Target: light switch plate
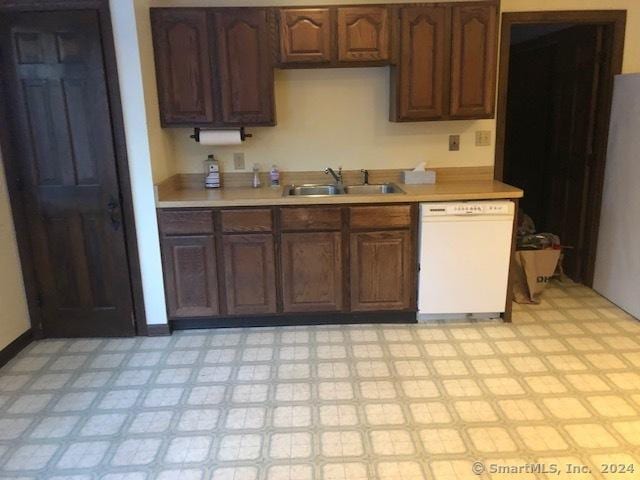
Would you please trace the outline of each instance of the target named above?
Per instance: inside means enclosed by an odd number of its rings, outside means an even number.
[[[449,138],[449,151],[459,151],[460,149],[460,135],[450,135]]]
[[[245,162],[244,153],[240,152],[237,152],[233,154],[234,167],[235,170],[245,170]]]
[[[490,146],[491,144],[491,131],[484,130],[482,131],[476,131],[475,134],[475,145],[478,146]]]

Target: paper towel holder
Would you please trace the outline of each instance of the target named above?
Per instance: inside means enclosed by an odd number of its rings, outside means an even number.
[[[249,138],[253,136],[253,135],[249,133],[245,133],[245,127],[241,127],[239,128],[241,141],[245,141],[246,138]],[[194,133],[189,137],[195,140],[195,142],[200,142],[200,133],[201,129],[197,127],[195,128],[194,129]],[[230,128],[226,130],[237,130],[234,128]]]

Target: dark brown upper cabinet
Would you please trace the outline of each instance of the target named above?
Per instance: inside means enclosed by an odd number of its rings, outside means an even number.
[[[346,7],[338,8],[337,15],[338,29],[338,61],[343,62],[368,62],[385,61],[389,60],[390,40],[388,14],[388,8],[384,6],[359,6],[355,7]]]
[[[496,36],[497,8],[494,4],[480,5],[468,5],[461,4],[452,7],[452,33],[450,117],[455,118],[480,118],[493,116],[494,106],[496,65],[496,50],[497,40]]]
[[[494,116],[497,46],[497,0],[474,2],[425,4],[298,7],[157,8],[151,9],[161,120],[164,127],[190,126],[227,127],[275,125],[274,86],[273,65],[285,68],[342,67],[392,65],[392,76],[390,120],[395,121],[419,121],[487,118]]]
[[[445,114],[446,104],[446,62],[448,57],[449,11],[446,7],[431,6],[402,7],[399,16],[399,54],[398,65],[393,67],[392,76],[393,82],[391,119],[397,121],[412,121],[441,119]]]
[[[169,126],[191,124],[209,124],[214,122],[214,108],[206,9],[151,9],[151,16],[157,73],[158,91],[162,126]]]
[[[215,65],[219,80],[222,109],[222,123],[226,125],[275,125],[274,104],[274,82],[271,55],[271,45],[267,20],[267,10],[259,8],[242,8],[240,9],[217,9],[214,14],[214,27],[216,48]]]
[[[332,58],[332,49],[333,27],[331,20],[331,12],[329,8],[288,8],[279,10],[280,46],[280,63],[285,64],[318,64],[330,62]]]

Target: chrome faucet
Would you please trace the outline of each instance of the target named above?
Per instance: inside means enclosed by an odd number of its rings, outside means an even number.
[[[339,169],[337,174],[331,167],[327,167],[324,171],[325,174],[328,174],[332,176],[334,180],[337,185],[341,185],[343,182],[342,167],[337,168]]]

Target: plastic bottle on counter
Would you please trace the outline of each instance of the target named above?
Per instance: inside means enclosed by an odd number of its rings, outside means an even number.
[[[255,163],[253,167],[253,174],[252,187],[255,188],[260,188],[261,186],[260,175],[260,168],[259,164]]]
[[[280,173],[276,165],[274,164],[271,169],[270,174],[270,181],[271,187],[279,187],[280,185]]]

